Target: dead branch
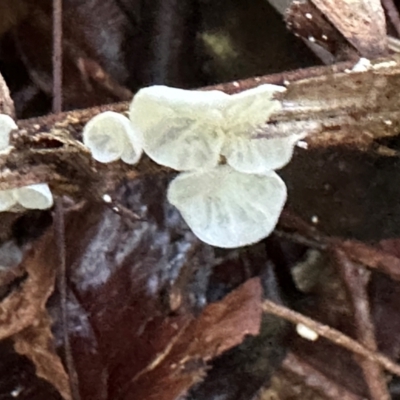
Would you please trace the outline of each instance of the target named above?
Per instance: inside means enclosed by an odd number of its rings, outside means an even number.
[[[377,352],[374,328],[370,313],[370,307],[367,290],[367,286],[370,278],[371,272],[352,262],[343,250],[337,249],[334,251],[337,261],[337,266],[344,282],[353,307],[357,336],[359,342],[372,351]],[[362,370],[372,398],[374,400],[390,400],[391,397],[387,387],[385,377],[381,368],[378,364],[364,358],[356,358]]]
[[[325,235],[317,230],[315,226],[311,226],[297,216],[286,210],[281,215],[279,226],[284,229],[279,228],[274,231],[276,235],[300,244],[323,251],[329,248],[339,249],[345,252],[346,256],[351,260],[365,267],[378,270],[388,275],[394,280],[400,280],[400,259],[395,256],[384,251],[356,240],[343,240],[339,238]]]
[[[230,93],[236,92],[267,83],[288,85],[288,89],[282,98],[283,110],[275,115],[263,128],[263,133],[259,136],[293,133],[308,133],[306,140],[310,147],[325,147],[341,145],[352,146],[360,150],[375,149],[380,146],[375,143],[376,139],[398,135],[400,124],[399,99],[393,86],[400,85],[399,55],[391,58],[375,61],[371,70],[355,73],[345,73],[346,68],[351,68],[352,63],[344,63],[329,67],[319,67],[249,79],[204,88],[204,90],[217,89]],[[129,104],[124,102],[26,120],[19,122],[19,129],[12,137],[13,150],[8,154],[0,157],[0,190],[44,181],[48,182],[56,194],[71,194],[89,186],[92,191],[97,187],[105,187],[99,183],[99,176],[113,176],[107,182],[117,182],[128,175],[132,178],[139,174],[164,172],[170,170],[152,163],[145,156],[135,169],[116,163],[104,167],[93,161],[80,141],[83,127],[96,114],[108,110],[123,113],[127,112]],[[396,151],[385,148],[388,155],[397,155]],[[346,100],[350,90],[352,100]],[[369,103],[365,103],[365,98],[371,98]],[[379,87],[370,84],[376,81]],[[77,182],[72,181],[72,176],[76,177]],[[318,105],[310,108],[310,104]]]
[[[400,376],[400,366],[382,354],[370,350],[355,340],[335,329],[314,320],[286,307],[275,303],[269,300],[265,300],[263,303],[263,308],[264,312],[272,314],[296,324],[300,323],[315,331],[319,335],[348,350],[380,365],[393,374]]]
[[[344,387],[339,385],[314,368],[294,353],[289,352],[282,363],[282,367],[286,370],[302,378],[307,386],[324,394],[329,399],[335,400],[339,399],[346,400],[361,400],[362,398],[350,392]]]
[[[62,26],[62,0],[53,0],[53,89],[53,106],[52,104],[53,112],[56,113],[61,112],[62,108],[62,33],[63,35]]]

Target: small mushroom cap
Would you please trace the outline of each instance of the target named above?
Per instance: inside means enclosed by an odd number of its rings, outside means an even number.
[[[10,139],[10,135],[11,131],[18,128],[14,120],[9,116],[5,114],[0,114],[0,151],[6,149],[9,145]]]
[[[287,164],[292,157],[294,146],[301,137],[294,135],[284,137],[262,138],[258,139],[253,138],[254,134],[260,131],[274,112],[279,111],[282,107],[281,102],[273,99],[275,94],[287,90],[283,87],[275,85],[265,84],[249,90],[230,96],[231,100],[230,104],[224,112],[226,120],[226,130],[227,134],[222,149],[221,153],[226,157],[228,164],[237,170],[246,173],[262,173],[280,168]]]
[[[129,119],[118,113],[110,111],[106,111],[95,116],[87,123],[83,131],[83,142],[90,150],[94,159],[100,162],[105,163],[115,161],[121,158],[125,163],[134,164],[138,162],[142,153],[142,146],[139,138],[135,133]]]
[[[14,196],[13,191],[14,190],[4,190],[0,191],[0,212],[8,211],[9,210],[15,205],[17,201]]]
[[[263,174],[243,174],[226,165],[222,165],[208,171],[200,172],[189,172],[178,175],[170,184],[167,195],[169,202],[177,208],[186,222],[197,237],[203,241],[214,246],[226,248],[240,247],[254,243],[268,236],[275,227],[287,197],[285,184],[277,174],[273,171]]]
[[[157,163],[181,171],[210,168],[217,165],[224,136],[223,129],[224,119],[222,111],[228,103],[230,96],[220,91],[192,91],[161,86],[152,86],[141,90],[135,95],[130,108],[130,118],[134,128],[141,136],[146,154]]]
[[[20,188],[14,189],[14,194],[15,198],[24,208],[29,209],[41,209],[41,210],[50,208],[53,204],[53,197],[48,185],[44,183],[40,184],[37,184],[25,186]]]

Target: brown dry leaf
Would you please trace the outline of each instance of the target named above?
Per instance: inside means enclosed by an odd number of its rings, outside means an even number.
[[[359,52],[361,56],[369,58],[375,58],[387,54],[386,22],[383,8],[379,0],[311,0]]]
[[[249,280],[227,296],[222,301],[208,305],[198,319],[189,324],[169,353],[158,365],[137,377],[129,387],[129,392],[135,393],[135,397],[148,400],[173,400],[184,394],[191,386],[203,378],[206,370],[206,362],[217,356],[232,347],[241,343],[246,335],[258,335],[261,321],[261,303],[262,289],[258,277]]]
[[[65,400],[72,400],[70,389],[69,378],[65,370],[59,357],[55,351],[53,335],[51,331],[51,321],[47,312],[43,312],[37,324],[30,326],[17,334],[13,336],[14,342],[14,347],[16,352],[29,358],[34,364],[36,368],[36,372],[37,376],[46,380],[52,384],[59,392]]]
[[[0,305],[0,339],[12,337],[17,352],[26,356],[34,363],[37,375],[52,383],[59,391],[65,400],[71,399],[69,380],[59,357],[55,352],[53,336],[50,329],[51,322],[46,309],[46,302],[54,290],[55,274],[55,269],[49,260],[54,253],[49,245],[53,240],[53,231],[51,230],[43,237],[36,241],[21,265],[28,275],[19,288],[13,291],[10,295],[6,297]]]
[[[39,323],[47,301],[54,289],[55,274],[55,270],[51,268],[51,264],[47,262],[48,252],[41,250],[47,248],[46,243],[51,239],[51,235],[47,235],[43,239],[39,239],[32,248],[23,262],[27,275],[26,279],[21,285],[19,289],[15,290],[0,303],[0,340],[10,337],[28,327]]]

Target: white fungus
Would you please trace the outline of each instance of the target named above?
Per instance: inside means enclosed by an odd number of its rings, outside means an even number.
[[[39,184],[35,184],[13,189],[0,191],[0,212],[7,211],[12,211],[13,207],[18,204],[27,209],[38,209],[42,210],[50,208],[53,204],[53,196],[47,184],[43,183]]]
[[[1,191],[0,192],[0,212],[7,211],[11,209],[17,202],[14,196],[13,191],[14,190],[3,190]]]
[[[223,143],[224,135],[223,127],[224,119],[222,110],[228,105],[230,96],[220,91],[191,91],[163,86],[153,86],[141,90],[136,94],[130,108],[130,119],[135,130],[141,135],[144,149],[147,155],[157,163],[181,171],[213,167],[218,164],[220,152]]]
[[[1,151],[5,149],[9,146],[10,140],[10,135],[11,131],[18,128],[16,124],[12,118],[8,115],[4,114],[0,114],[0,151]]]
[[[286,91],[284,87],[266,84],[237,94],[229,95],[219,91],[190,91],[162,86],[154,86],[140,90],[134,98],[130,108],[130,118],[135,130],[141,135],[144,149],[147,155],[158,163],[182,171],[211,168],[217,165],[222,153],[233,168],[248,173],[259,173],[282,167],[290,160],[295,142],[294,136],[251,140],[252,134],[265,124],[271,114],[281,108],[281,103],[273,98],[276,93]]]
[[[27,209],[38,209],[43,210],[52,207],[53,203],[53,197],[48,185],[44,183],[39,184],[35,184],[22,187],[14,190],[14,195],[18,203]]]
[[[253,135],[264,126],[272,114],[282,108],[281,102],[274,99],[275,94],[287,90],[283,87],[274,85],[260,85],[260,86],[231,96],[219,91],[190,91],[162,86],[154,86],[140,90],[136,95],[130,107],[130,119],[134,130],[140,136],[145,153],[157,163],[185,172],[181,174],[170,183],[167,198],[180,211],[184,219],[195,234],[205,242],[218,247],[233,248],[254,243],[269,235],[276,225],[286,199],[286,186],[274,170],[282,167],[290,161],[295,144],[302,136],[296,135],[253,139]],[[221,166],[221,155],[227,163]]]
[[[274,93],[286,91],[284,87],[266,84],[231,96],[229,96],[229,104],[224,108],[225,125],[224,130],[225,134],[225,138],[221,152],[227,159],[227,163],[237,170],[246,173],[262,173],[280,168],[287,164],[292,156],[294,146],[299,137],[293,136],[270,138],[261,138],[256,140],[252,140],[252,134],[264,125],[272,113],[280,109],[282,104],[278,101],[273,99]]]
[[[171,182],[167,195],[169,202],[179,209],[184,219],[192,230],[202,241],[215,246],[228,248],[242,246],[256,242],[269,235],[275,226],[286,200],[286,188],[284,183],[278,175],[273,171],[263,174],[245,174],[237,171],[227,165],[222,165],[205,172],[187,172],[181,174]]]
[[[83,133],[83,142],[90,150],[94,159],[100,162],[105,163],[111,162],[120,159],[126,163],[131,164],[136,164],[139,160],[142,154],[142,146],[139,138],[133,129],[129,119],[120,114],[115,112],[108,111],[97,115],[88,122],[84,128]]]

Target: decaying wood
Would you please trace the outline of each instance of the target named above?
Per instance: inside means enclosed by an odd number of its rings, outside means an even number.
[[[40,182],[48,182],[54,191],[59,194],[79,195],[84,193],[90,196],[90,192],[96,195],[106,189],[108,182],[112,181],[114,174],[121,177],[136,173],[127,170],[123,164],[119,163],[114,167],[109,168],[93,161],[88,151],[83,145],[80,140],[83,127],[86,122],[95,115],[107,109],[111,109],[118,112],[122,112],[127,109],[127,104],[115,104],[109,107],[100,107],[48,116],[19,122],[19,131],[14,133],[12,139],[14,147],[9,153],[0,157],[0,190]],[[98,178],[103,175],[102,179]]]
[[[380,0],[360,0],[356,1],[348,0],[311,0],[320,10],[359,52],[362,56],[371,58],[381,56],[387,52],[386,25],[384,11]]]
[[[381,153],[393,156],[398,154],[390,149],[378,146],[376,141],[383,138],[397,136],[400,125],[400,78],[399,55],[372,62],[372,67],[364,71],[356,72],[350,71],[355,63],[344,63],[329,67],[320,67],[261,77],[204,88],[205,90],[218,89],[231,94],[266,83],[286,84],[288,89],[281,97],[283,108],[281,112],[275,114],[255,137],[294,134],[307,134],[305,140],[310,147],[326,147],[340,145],[348,145],[360,150],[378,149]],[[0,190],[21,186],[37,182],[48,182],[56,194],[87,195],[96,196],[124,177],[134,178],[137,174],[160,172],[168,169],[152,163],[144,156],[137,168],[128,167],[118,162],[107,165],[96,163],[80,141],[83,127],[96,114],[108,110],[124,113],[128,110],[129,103],[126,102],[47,116],[18,122],[19,128],[12,136],[13,147],[9,153],[0,156]]]
[[[330,64],[342,60],[357,60],[359,56],[358,52],[332,24],[320,10],[310,1],[298,0],[294,0],[289,7],[285,10],[284,15],[287,27],[292,32],[297,36],[301,37],[305,42],[325,64]]]
[[[387,56],[388,52],[388,40],[386,36],[386,23],[382,5],[380,0],[360,0],[356,1],[346,0],[295,0],[283,2],[268,1],[284,16],[289,30],[303,39],[306,44],[325,64],[331,64],[343,60],[353,60],[360,56],[371,58]]]
[[[282,96],[283,110],[273,117],[271,121],[265,126],[263,136],[306,132],[309,136],[305,139],[310,146],[325,147],[336,145],[350,145],[362,150],[367,150],[377,145],[376,140],[388,137],[396,136],[399,130],[400,116],[399,107],[400,97],[396,88],[400,85],[399,55],[393,57],[372,62],[370,68],[359,72],[348,69],[342,72],[328,74],[298,81],[288,85],[288,90]],[[396,153],[384,148],[380,149],[390,155],[396,155]]]

